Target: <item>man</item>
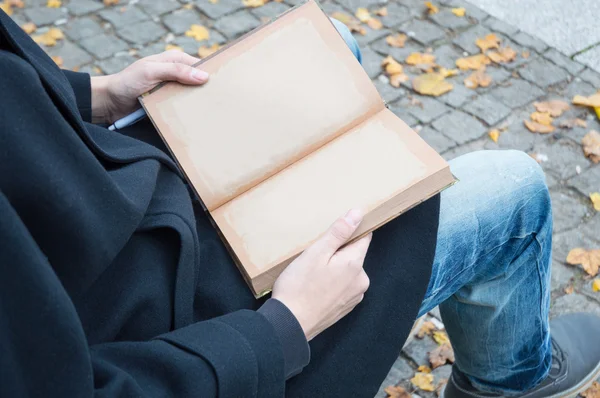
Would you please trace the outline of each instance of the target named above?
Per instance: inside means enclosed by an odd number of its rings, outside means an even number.
[[[461,182],[441,194],[359,241],[341,248],[361,221],[361,212],[355,208],[342,217],[278,277],[270,300],[255,301],[153,128],[146,122],[117,133],[91,123],[111,123],[137,108],[137,96],[164,80],[199,86],[210,77],[190,66],[198,60],[176,51],[142,59],[116,75],[95,78],[59,69],[4,13],[0,13],[0,80],[2,133],[0,137],[0,351],[0,396],[141,396],[304,397],[373,396],[397,355],[415,317],[439,305],[457,359],[445,397],[512,396],[541,397],[573,396],[594,380],[600,370],[600,347],[589,344],[589,337],[600,333],[600,320],[584,313],[548,321],[551,236],[552,224],[550,202],[542,171],[528,156],[517,151],[474,153],[453,160],[450,166]]]

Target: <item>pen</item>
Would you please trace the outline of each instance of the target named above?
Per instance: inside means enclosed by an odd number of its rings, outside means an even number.
[[[112,125],[107,128],[112,131],[120,129],[134,124],[144,118],[146,114],[143,108],[141,108],[136,111],[116,121]]]

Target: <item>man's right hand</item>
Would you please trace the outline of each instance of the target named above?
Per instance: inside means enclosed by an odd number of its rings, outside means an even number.
[[[362,301],[364,294],[369,286],[369,279],[363,268],[364,259],[371,240],[371,234],[341,249],[339,248],[348,241],[362,220],[362,216],[360,210],[351,210],[343,217],[337,220],[320,239],[309,247],[285,269],[274,284],[272,297],[284,303],[296,317],[309,341],[350,312]]]

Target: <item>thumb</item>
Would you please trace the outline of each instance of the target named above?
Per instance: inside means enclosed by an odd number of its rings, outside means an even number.
[[[320,254],[330,257],[342,246],[347,243],[362,221],[363,217],[362,211],[359,209],[352,209],[345,214],[345,216],[335,221],[325,233],[311,248]]]
[[[183,84],[196,85],[206,83],[209,77],[208,73],[194,67],[180,63],[156,62],[151,62],[146,65],[147,70],[145,72],[146,74],[151,80],[159,82],[168,81],[176,81]]]

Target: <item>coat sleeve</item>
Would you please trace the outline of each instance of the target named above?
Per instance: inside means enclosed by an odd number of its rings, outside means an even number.
[[[75,94],[78,109],[84,122],[91,122],[92,118],[91,88],[91,79],[89,74],[85,73],[74,72],[69,70],[61,70],[69,82]]]

